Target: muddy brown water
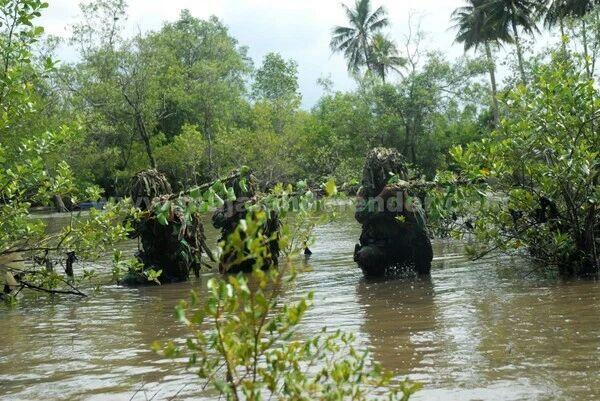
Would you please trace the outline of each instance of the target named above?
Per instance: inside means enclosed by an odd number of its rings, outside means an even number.
[[[360,228],[348,217],[317,229],[313,255],[306,265],[310,270],[300,274],[295,291],[315,291],[315,302],[301,328],[308,335],[324,326],[356,333],[361,345],[370,349],[373,358],[398,375],[422,382],[424,387],[414,400],[589,400],[600,399],[600,283],[591,281],[563,281],[545,278],[531,272],[533,267],[521,259],[497,258],[473,262],[461,257],[461,247],[456,244],[437,242],[431,279],[420,280],[409,278],[384,281],[366,281],[352,261],[352,252]],[[188,283],[132,289],[115,286],[104,287],[87,299],[25,297],[15,309],[0,308],[0,401],[69,400],[165,400],[177,395],[178,400],[211,400],[211,395],[202,392],[192,371],[186,370],[184,363],[160,358],[149,350],[152,341],[183,337],[186,332],[173,319],[173,306],[193,288],[202,291],[210,274]],[[64,218],[50,217],[49,223],[59,226]],[[137,246],[132,242],[122,246],[131,251]],[[214,243],[215,232],[208,233]]]

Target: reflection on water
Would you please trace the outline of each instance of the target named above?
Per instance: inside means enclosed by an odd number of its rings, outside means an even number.
[[[455,257],[461,251],[457,246],[436,244],[436,257],[431,279],[406,278],[387,281],[366,281],[352,263],[352,251],[360,228],[349,218],[318,229],[312,257],[306,262],[307,272],[301,274],[295,289],[287,294],[290,299],[298,292],[315,292],[315,306],[308,314],[302,329],[307,334],[317,331],[323,326],[355,332],[362,346],[368,347],[376,360],[399,375],[424,382],[426,388],[415,398],[423,400],[583,400],[600,399],[600,286],[599,282],[579,281],[566,283],[544,279],[525,273],[528,268],[523,261],[506,259],[471,262]],[[193,288],[202,291],[210,274],[188,283],[134,289],[107,287],[85,300],[23,299],[21,305],[13,310],[0,309],[0,400],[123,400],[168,399],[178,393],[181,400],[210,399],[195,383],[194,374],[181,363],[161,359],[148,350],[152,341],[181,337],[185,331],[173,321],[173,306]],[[137,244],[127,243],[123,247],[131,251]]]
[[[432,337],[436,329],[436,311],[434,301],[434,288],[431,279],[421,278],[412,278],[393,281],[378,281],[360,280],[356,286],[356,296],[364,314],[364,318],[361,330],[368,336],[370,345],[374,358],[382,364],[384,368],[403,376],[410,375],[416,380],[422,380],[435,370],[434,361],[429,356],[436,346],[436,341]],[[396,361],[404,361],[400,366]]]

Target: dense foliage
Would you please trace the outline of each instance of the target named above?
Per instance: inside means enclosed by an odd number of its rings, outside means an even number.
[[[537,67],[533,72],[531,85],[517,87],[506,95],[508,112],[500,127],[484,140],[452,149],[452,154],[460,177],[439,176],[440,180],[469,180],[475,184],[443,193],[443,200],[436,205],[443,215],[449,216],[459,210],[473,222],[467,227],[486,248],[506,250],[525,249],[545,266],[555,266],[566,275],[587,275],[597,273],[600,266],[597,240],[600,232],[600,214],[598,208],[600,200],[600,177],[598,117],[600,95],[587,74],[562,55],[556,55],[549,64]]]
[[[485,70],[485,63],[466,60],[453,64],[439,54],[414,53],[411,63],[399,55],[395,44],[380,32],[373,32],[373,49],[368,51],[368,65],[380,72],[361,77],[358,89],[347,94],[327,89],[322,99],[309,111],[300,109],[297,62],[270,52],[256,67],[224,24],[214,17],[202,21],[184,10],[176,21],[167,23],[158,31],[144,32],[125,38],[126,6],[122,0],[98,0],[82,3],[82,20],[73,27],[73,36],[69,42],[80,54],[76,62],[60,64],[40,85],[44,86],[44,107],[52,112],[54,121],[74,123],[80,131],[79,136],[65,144],[64,158],[76,172],[79,182],[99,185],[107,195],[122,195],[130,176],[145,168],[156,167],[168,175],[176,190],[215,178],[243,165],[250,165],[268,183],[308,178],[312,185],[333,176],[345,183],[358,177],[358,160],[374,145],[397,147],[411,155],[411,161],[430,175],[444,162],[443,152],[452,145],[465,142],[480,135],[487,125],[487,112],[479,107],[485,96],[479,77]],[[399,83],[393,83],[392,76],[406,78]],[[385,9],[374,12],[384,15]]]
[[[113,244],[125,238],[129,228],[122,220],[128,208],[127,203],[108,205],[104,212],[94,211],[84,218],[73,215],[70,224],[56,233],[48,233],[43,220],[30,217],[31,205],[45,205],[64,198],[72,205],[84,200],[97,200],[102,193],[98,187],[79,185],[76,175],[65,161],[55,159],[68,143],[78,137],[80,131],[71,124],[54,125],[51,119],[46,127],[41,125],[44,102],[40,87],[48,75],[55,67],[51,59],[44,59],[41,64],[35,63],[32,49],[44,30],[34,25],[34,20],[47,5],[38,0],[12,2],[8,1],[0,3],[3,33],[0,39],[0,51],[3,61],[0,77],[1,128],[0,159],[0,272],[3,284],[7,285],[3,292],[10,303],[22,288],[52,292],[61,292],[84,295],[72,285],[72,271],[65,265],[61,272],[55,262],[64,263],[69,253],[76,254],[84,260],[97,257]],[[92,275],[85,271],[79,279],[88,279]],[[35,261],[31,267],[24,263],[29,260]]]

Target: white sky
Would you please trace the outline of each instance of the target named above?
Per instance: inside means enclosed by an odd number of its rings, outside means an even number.
[[[257,66],[268,52],[275,51],[298,62],[300,90],[303,96],[303,107],[308,108],[315,104],[323,90],[316,84],[317,78],[330,76],[336,89],[343,90],[353,88],[353,82],[346,72],[345,63],[341,55],[332,55],[329,46],[332,26],[346,24],[339,0],[128,0],[128,30],[133,32],[159,29],[164,21],[174,21],[182,9],[190,9],[194,16],[204,18],[215,15],[228,26],[232,35],[243,45],[249,47],[249,54]],[[411,12],[421,18],[421,27],[428,35],[422,46],[428,50],[440,49],[452,58],[462,54],[462,46],[453,43],[454,33],[450,19],[452,11],[463,4],[463,0],[372,0],[373,6],[383,5],[387,10],[392,25],[387,31],[400,47],[408,30],[408,17]],[[70,36],[68,26],[76,21],[79,14],[79,0],[49,0],[50,5],[40,21],[48,33],[61,36]],[[347,4],[353,4],[354,0],[343,0]]]

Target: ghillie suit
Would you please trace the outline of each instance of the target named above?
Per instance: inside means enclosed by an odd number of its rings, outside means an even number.
[[[367,155],[363,172],[362,187],[359,191],[355,218],[362,226],[360,243],[355,246],[354,259],[366,276],[380,276],[390,273],[395,269],[412,268],[420,275],[429,275],[433,254],[431,244],[426,230],[424,212],[417,197],[410,197],[405,189],[401,189],[388,182],[393,176],[396,181],[406,180],[408,174],[404,160],[401,154],[394,149],[374,148]]]
[[[191,270],[198,276],[202,265],[202,251],[206,252],[210,259],[214,261],[212,254],[206,243],[206,238],[200,214],[195,212],[186,220],[184,210],[191,198],[181,197],[176,201],[170,200],[170,195],[164,195],[153,199],[149,210],[135,223],[135,231],[141,242],[141,249],[136,256],[144,265],[144,269],[162,270],[160,277],[160,282],[178,282],[188,280]],[[166,218],[168,225],[162,225],[154,211],[160,208],[168,202],[171,210]]]
[[[237,229],[241,220],[246,219],[249,210],[249,206],[256,203],[256,195],[258,191],[258,183],[254,175],[250,172],[244,175],[240,174],[224,183],[227,188],[233,188],[237,200],[227,201],[212,216],[213,226],[221,230],[221,237],[218,241],[227,243],[229,238]],[[219,272],[226,273],[251,272],[256,262],[255,258],[249,257],[250,252],[245,244],[242,249],[226,246],[219,263]],[[268,254],[263,257],[263,269],[278,264],[279,248],[279,230],[280,226],[279,215],[274,211],[270,211],[259,231],[266,237],[271,239],[268,243]],[[241,239],[245,240],[245,233],[240,232]]]
[[[149,169],[137,173],[130,181],[128,187],[128,194],[132,199],[134,205],[142,210],[148,210],[152,201],[155,197],[172,193],[172,189],[170,184],[165,175],[154,169]]]
[[[165,176],[156,170],[152,169],[137,173],[131,180],[128,191],[135,205],[145,212],[141,214],[140,218],[134,221],[134,237],[140,237],[141,247],[136,256],[144,264],[144,270],[162,270],[159,280],[164,283],[187,281],[192,270],[198,277],[202,262],[201,259],[203,250],[213,259],[212,253],[206,244],[206,239],[203,225],[200,219],[200,214],[194,212],[187,221],[184,215],[184,209],[190,199],[186,197],[173,198],[170,184]],[[142,272],[128,274],[122,282],[128,284],[144,284],[148,283]],[[166,219],[167,225],[160,223],[155,211],[166,205],[170,208]]]

